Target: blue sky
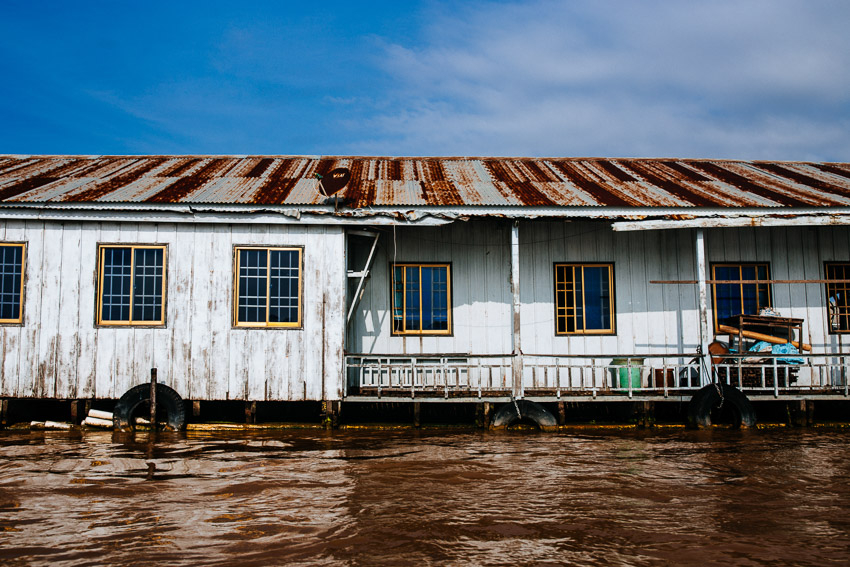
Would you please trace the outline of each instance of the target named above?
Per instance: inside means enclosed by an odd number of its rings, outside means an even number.
[[[4,84],[0,92],[0,154],[215,154],[683,157],[850,161],[850,3],[845,0],[588,1],[466,2],[179,2],[49,2],[0,0],[0,63]]]

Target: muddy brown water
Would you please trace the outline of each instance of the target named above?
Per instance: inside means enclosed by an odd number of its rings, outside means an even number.
[[[146,433],[123,436],[101,433],[0,432],[0,565],[605,565],[845,565],[850,563],[850,432],[836,430],[588,432],[555,434],[422,431],[300,431],[255,433],[159,435],[153,444]]]

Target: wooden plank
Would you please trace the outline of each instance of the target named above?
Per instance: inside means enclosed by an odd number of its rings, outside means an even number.
[[[195,227],[193,235],[192,263],[191,336],[190,340],[191,372],[188,390],[189,399],[208,399],[211,381],[211,360],[213,356],[211,327],[213,303],[211,286],[212,272],[223,268],[212,264],[213,233],[211,225],[200,225]]]
[[[100,223],[83,223],[80,228],[79,289],[79,345],[77,365],[77,385],[76,398],[90,398],[95,396],[96,385],[97,328],[95,328],[96,290],[97,243],[100,237]]]
[[[228,375],[229,382],[228,389],[228,399],[247,399],[248,371],[249,362],[247,337],[254,331],[243,328],[232,328],[229,334],[230,355],[230,367]],[[232,228],[232,242],[233,246],[254,244],[249,226],[235,225]],[[230,268],[232,272],[235,268],[234,259],[231,252]],[[233,290],[237,286],[234,281]]]
[[[19,353],[18,345],[20,340],[21,326],[4,325],[0,327],[0,355],[3,361],[0,367],[0,396],[14,396],[17,384]],[[0,222],[0,243],[25,241],[26,236],[23,224],[14,222]],[[24,272],[24,278],[26,278],[26,257],[25,255],[23,268]],[[26,309],[26,299],[24,296],[21,308]]]
[[[171,336],[171,372],[169,385],[177,391],[183,398],[192,399],[193,378],[192,341],[195,333],[207,333],[207,329],[195,329],[193,325],[194,279],[194,226],[177,225],[173,242],[169,249],[169,262],[172,268],[170,272],[171,281],[168,285],[171,297],[175,299],[169,302],[169,315],[171,319],[168,324],[173,330]]]
[[[39,221],[26,221],[27,245],[27,271],[25,281],[25,296],[24,325],[20,345],[19,366],[20,370],[15,395],[21,397],[31,397],[38,394],[38,350],[40,329],[42,293],[43,287],[44,223]]]
[[[232,275],[233,255],[230,227],[218,225],[213,226],[211,261],[210,300],[211,352],[210,380],[207,390],[207,399],[218,400],[227,399],[230,358],[234,355],[229,348],[229,339],[232,323],[232,315],[233,279]]]
[[[128,326],[116,327],[110,329],[114,334],[115,348],[114,354],[115,360],[114,364],[115,372],[113,382],[113,389],[115,397],[120,397],[131,388],[141,383],[149,381],[149,377],[147,373],[140,376],[136,374],[135,348],[137,343],[136,336],[137,327]],[[139,224],[121,223],[118,227],[118,241],[123,244],[131,245],[139,242]]]
[[[42,300],[39,323],[40,328],[38,343],[37,396],[44,398],[51,398],[57,395],[56,383],[57,377],[57,355],[59,324],[61,257],[63,236],[63,224],[50,222],[45,224],[44,241],[44,254],[42,268]]]
[[[322,396],[325,400],[341,400],[343,392],[343,381],[345,377],[343,352],[344,346],[345,321],[342,315],[344,311],[345,301],[344,287],[346,282],[344,248],[345,250],[345,235],[343,229],[336,227],[328,227],[325,234],[326,252],[325,256],[326,260],[325,282],[323,286],[325,307],[323,363]]]
[[[132,369],[130,373],[132,385],[150,380],[151,368],[156,367],[155,360],[155,330],[149,327],[137,326],[133,328],[134,341],[133,346]],[[134,242],[143,245],[159,244],[157,226],[150,223],[140,223],[137,228]],[[168,384],[169,373],[167,367],[161,370],[157,367],[157,382]],[[166,265],[165,270],[170,259],[167,249],[164,258]],[[166,291],[165,301],[168,302],[168,295]]]
[[[186,298],[177,293],[173,282],[177,268],[177,264],[174,256],[177,233],[175,224],[166,223],[152,225],[156,230],[155,242],[167,246],[165,270],[166,280],[165,315],[165,328],[159,327],[152,330],[152,352],[150,366],[158,369],[157,380],[167,385],[174,385],[173,355],[172,351],[173,337],[178,334],[185,333],[186,329],[179,329],[175,327],[174,314],[177,304]]]
[[[59,273],[60,273],[59,296],[57,345],[56,397],[65,398],[76,398],[77,390],[80,314],[81,242],[81,225],[77,223],[67,223],[63,225]]]

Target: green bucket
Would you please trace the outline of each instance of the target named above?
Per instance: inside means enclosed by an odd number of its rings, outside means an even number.
[[[622,391],[628,392],[630,387],[632,390],[639,389],[642,385],[641,377],[642,373],[641,367],[644,362],[644,358],[616,358],[611,361],[611,367],[620,367],[611,369],[615,377],[615,381]]]

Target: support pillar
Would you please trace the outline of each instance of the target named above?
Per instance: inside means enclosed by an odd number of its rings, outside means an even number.
[[[565,402],[558,402],[558,422],[561,426],[565,425],[566,419],[566,406]]]
[[[200,400],[193,400],[192,403],[192,413],[193,417],[199,417],[201,412],[200,405]]]
[[[520,291],[519,221],[515,220],[511,227],[511,269],[510,278],[512,301],[512,362],[511,366],[512,372],[512,393],[515,398],[522,398],[524,394],[522,380],[523,366],[521,342],[521,314]]]
[[[413,417],[414,427],[418,429],[421,427],[421,402],[413,402]]]
[[[8,425],[9,405],[9,399],[2,399],[0,402],[0,427],[5,427]]]
[[[70,406],[71,422],[77,426],[81,421],[79,417],[80,404],[80,400],[70,400]]]
[[[256,401],[245,401],[245,424],[256,424],[256,409],[257,405]]]
[[[708,315],[706,246],[703,228],[696,228],[696,251],[699,309],[700,338],[701,360],[700,376],[702,386],[712,382],[711,370],[711,362],[708,350],[709,338]]]
[[[635,402],[635,409],[637,413],[637,427],[644,428],[652,427],[655,422],[655,403],[650,401]]]

